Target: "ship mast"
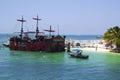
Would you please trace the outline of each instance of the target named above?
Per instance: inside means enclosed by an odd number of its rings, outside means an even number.
[[[43,30],[49,32],[49,36],[51,37],[51,32],[55,32],[54,29],[53,31],[51,26],[50,24],[50,29],[49,30],[47,29]]]
[[[34,18],[32,19],[37,21],[36,26],[36,36],[35,37],[37,38],[39,32],[38,25],[38,21],[42,19],[39,19],[38,14],[37,17],[38,18]]]
[[[50,31],[49,35],[51,38],[51,32],[52,28],[51,30],[51,24],[50,26]]]
[[[23,30],[23,23],[27,21],[25,20],[24,19],[22,15],[22,19],[18,19],[16,20],[21,22],[21,33],[20,36],[22,40]]]

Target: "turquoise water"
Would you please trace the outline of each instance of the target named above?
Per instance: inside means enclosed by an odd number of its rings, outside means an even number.
[[[66,52],[56,53],[51,53],[33,52],[16,51],[12,51],[7,48],[1,48],[0,51],[0,80],[120,80],[120,75],[119,77],[120,71],[120,54],[112,54],[108,52],[107,53],[103,52],[97,52],[87,51],[83,51],[83,54],[85,54],[89,55],[89,59],[85,60],[81,59],[71,58]],[[7,40],[8,37],[2,36],[0,36],[0,42],[8,41]]]
[[[5,48],[0,50],[0,80],[120,80],[120,75],[119,77],[120,71],[120,55],[118,54],[111,54],[107,53],[93,52],[83,51],[83,54],[87,54],[89,55],[89,59],[85,60],[81,59],[71,58],[66,52],[58,53],[50,53],[32,52],[15,51],[11,51],[7,48]]]

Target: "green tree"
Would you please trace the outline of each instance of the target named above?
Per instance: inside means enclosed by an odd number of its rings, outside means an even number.
[[[116,27],[113,27],[107,30],[104,34],[103,38],[107,43],[111,43],[116,45],[116,50],[118,50],[114,52],[120,52],[120,30],[119,26],[114,26]]]

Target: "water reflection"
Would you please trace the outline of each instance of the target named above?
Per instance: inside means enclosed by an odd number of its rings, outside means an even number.
[[[48,53],[36,52],[32,52],[18,51],[11,51],[10,53],[11,59],[15,59],[27,61],[33,61],[40,62],[49,63],[47,62],[56,63],[56,62],[59,63],[64,62],[64,52],[60,53]]]
[[[66,52],[60,53],[50,53],[34,52],[16,51],[11,51],[7,49],[7,50],[2,51],[1,49],[0,54],[0,70],[0,79],[3,80],[50,80],[48,79],[57,80],[94,80],[98,79],[96,80],[119,80],[120,78],[119,76],[120,72],[120,55],[111,54],[96,52],[90,52],[86,51],[82,52],[89,55],[89,59],[86,60],[73,58],[69,56]]]

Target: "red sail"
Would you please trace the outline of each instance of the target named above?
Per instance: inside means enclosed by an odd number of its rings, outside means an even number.
[[[32,18],[35,20],[40,20],[42,19],[36,18]]]
[[[43,31],[52,32],[56,32],[53,30],[45,30]]]
[[[24,22],[26,22],[26,20],[23,20],[17,19],[17,21]]]

